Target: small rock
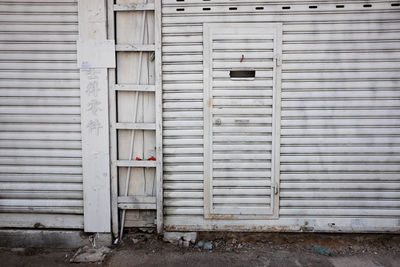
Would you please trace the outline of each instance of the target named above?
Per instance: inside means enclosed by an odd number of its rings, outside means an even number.
[[[196,244],[196,246],[194,247],[203,248],[204,244],[204,242],[205,241],[201,240]]]
[[[207,250],[211,250],[213,247],[213,245],[211,241],[206,241],[205,243],[204,241],[203,249]]]
[[[139,241],[139,239],[133,238],[131,239],[134,244],[137,244]]]
[[[185,240],[183,240],[183,247],[189,247],[190,243],[189,241]]]
[[[196,242],[197,236],[197,232],[185,232],[187,233],[183,233],[182,239],[185,241],[189,241],[189,242],[194,244]]]
[[[322,255],[331,256],[332,254],[333,253],[329,250],[323,247],[316,245],[314,245],[314,250],[318,253]]]
[[[140,231],[147,233],[153,233],[154,232],[154,228],[148,227],[150,228],[139,228]]]
[[[84,247],[79,249],[75,254],[70,261],[70,262],[77,263],[85,263],[98,262],[102,262],[106,256],[106,255],[112,250],[106,247],[98,248],[89,248],[86,246]]]
[[[175,245],[182,245],[183,243],[179,241],[187,241],[194,244],[196,241],[197,236],[197,232],[164,232],[163,240],[166,242],[169,242]]]
[[[163,236],[163,240],[166,242],[169,242],[175,245],[177,245],[179,244],[179,240],[181,240],[182,234],[178,232],[164,232]]]
[[[309,250],[313,249],[312,248],[312,246],[307,244],[305,246],[304,244],[304,249]]]

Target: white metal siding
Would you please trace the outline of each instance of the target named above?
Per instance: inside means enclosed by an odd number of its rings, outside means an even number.
[[[163,32],[164,170],[165,223],[167,229],[228,229],[303,230],[306,224],[320,230],[369,231],[395,230],[399,228],[400,204],[400,75],[400,8],[397,1],[326,1],[322,3],[315,1],[279,1],[271,2],[215,0],[211,2],[163,0]],[[283,24],[282,105],[280,164],[280,205],[279,220],[252,221],[248,220],[208,220],[203,218],[203,144],[203,22],[258,22],[271,23],[278,22]],[[179,105],[189,101],[190,105]]]
[[[44,227],[83,228],[81,148],[80,122],[79,75],[76,64],[76,42],[78,35],[77,0],[48,1],[28,0],[2,1],[0,3],[0,227]]]

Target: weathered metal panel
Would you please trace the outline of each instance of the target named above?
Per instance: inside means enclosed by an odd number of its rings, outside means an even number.
[[[0,227],[16,227],[83,228],[83,215],[80,108],[79,73],[76,64],[76,41],[78,37],[77,1],[22,1],[0,1],[1,16],[0,51],[0,184]]]
[[[399,75],[400,27],[400,7],[393,1],[345,1],[341,3],[330,1],[277,1],[271,2],[218,0],[210,2],[163,0],[163,96],[164,108],[163,117],[165,225],[166,229],[191,230],[281,230],[356,231],[399,231],[400,195],[398,188],[400,181],[399,149],[400,102],[398,92],[400,85]],[[227,29],[231,23],[282,23],[283,34],[282,57],[282,75],[280,149],[280,208],[278,220],[212,220],[204,218],[204,144],[203,73],[204,23],[220,23],[226,23]],[[231,57],[240,56],[232,45]],[[227,73],[219,72],[217,77],[223,77]],[[251,49],[261,49],[254,44]],[[258,58],[255,52],[250,58]]]

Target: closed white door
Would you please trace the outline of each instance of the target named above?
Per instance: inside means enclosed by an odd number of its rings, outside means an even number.
[[[204,111],[205,129],[204,133],[205,143],[205,217],[227,219],[242,218],[277,217],[278,206],[279,156],[279,139],[280,71],[281,29],[279,24],[263,24],[259,23],[241,24],[204,24]]]

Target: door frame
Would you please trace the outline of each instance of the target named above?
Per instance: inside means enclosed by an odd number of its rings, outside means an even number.
[[[204,219],[275,219],[279,218],[279,191],[280,169],[280,135],[281,113],[281,80],[282,58],[282,23],[220,23],[203,23],[203,92],[204,138]],[[267,215],[245,215],[223,214],[213,214],[212,191],[212,114],[211,110],[213,105],[212,92],[212,69],[211,65],[212,59],[211,47],[212,41],[212,37],[211,30],[217,28],[222,28],[226,29],[227,27],[236,28],[250,25],[257,27],[268,27],[273,28],[274,38],[273,98],[272,127],[272,148],[271,171],[271,205],[272,213]]]

